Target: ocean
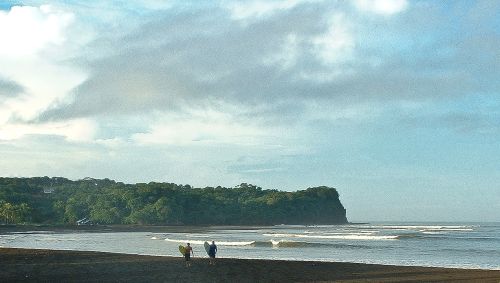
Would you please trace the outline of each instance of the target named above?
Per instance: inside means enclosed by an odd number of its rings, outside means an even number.
[[[178,250],[178,245],[190,242],[194,249],[195,257],[207,257],[202,243],[214,240],[218,247],[218,257],[235,258],[349,262],[394,265],[444,267],[500,270],[500,223],[379,223],[339,225],[283,225],[260,227],[227,228],[202,227],[180,232],[75,232],[36,231],[20,232],[12,232],[0,234],[0,247],[9,247],[43,249],[95,251],[164,256],[181,256]]]

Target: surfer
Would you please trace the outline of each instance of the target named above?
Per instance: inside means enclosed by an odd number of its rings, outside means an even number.
[[[191,253],[194,258],[194,253],[192,247],[191,248],[190,243],[187,243],[187,246],[185,248],[185,252],[184,254],[186,263],[186,267],[190,267],[191,265]]]
[[[212,241],[212,243],[209,247],[208,256],[209,254],[209,264],[211,265],[215,265],[215,259],[217,251],[217,246],[216,246],[214,241]]]

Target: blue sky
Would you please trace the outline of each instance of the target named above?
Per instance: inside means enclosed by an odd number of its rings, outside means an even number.
[[[323,1],[309,0],[280,1],[138,1],[29,1],[1,2],[0,11],[0,175],[5,176],[62,176],[74,179],[87,177],[108,178],[129,183],[163,181],[200,186],[234,186],[243,182],[255,184],[267,189],[294,190],[321,185],[336,187],[352,221],[396,220],[409,221],[500,221],[500,79],[500,3],[496,1],[422,1],[386,0]]]

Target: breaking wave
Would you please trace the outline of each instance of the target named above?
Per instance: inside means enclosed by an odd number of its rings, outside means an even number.
[[[268,241],[232,241],[234,242],[226,241],[216,241],[216,244],[222,246],[241,246],[258,247],[289,248],[312,247],[320,247],[329,246],[339,248],[343,247],[352,248],[370,248],[370,246],[362,245],[343,244],[333,243],[323,243],[302,241],[284,240],[285,239],[277,240],[272,239]],[[189,243],[193,245],[203,245],[205,241],[186,239],[172,239],[166,238],[165,241],[183,244]]]
[[[270,233],[266,233],[262,236],[277,237],[298,238],[302,238],[325,239],[333,239],[356,240],[393,240],[398,239],[399,236],[395,235],[383,235],[379,236],[360,234],[355,234],[333,235],[314,235],[294,234],[290,234]]]
[[[381,226],[367,226],[371,228],[371,227],[380,229],[403,230],[417,230],[438,231],[472,231],[474,230],[474,226],[459,225],[450,225],[446,226],[442,225],[385,225]]]
[[[319,247],[329,245],[327,244],[317,243],[303,242],[299,241],[279,240],[270,240],[271,243],[273,247]]]
[[[233,242],[225,241],[216,241],[217,246],[218,245],[225,246],[244,246],[251,245],[255,243],[255,241],[231,241]],[[179,243],[187,243],[199,245],[203,245],[206,241],[187,239],[172,239],[166,238],[165,241]]]

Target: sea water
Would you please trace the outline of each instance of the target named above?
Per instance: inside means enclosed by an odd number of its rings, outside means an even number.
[[[16,232],[0,234],[0,247],[95,251],[166,256],[180,256],[177,245],[189,243],[193,246],[195,257],[207,257],[202,243],[214,240],[218,247],[218,257],[286,260],[326,261],[418,266],[493,269],[500,270],[500,223],[371,223],[366,224],[332,225],[284,225],[244,228],[198,228],[189,232],[172,232],[164,233],[142,232],[61,232],[46,231]]]

